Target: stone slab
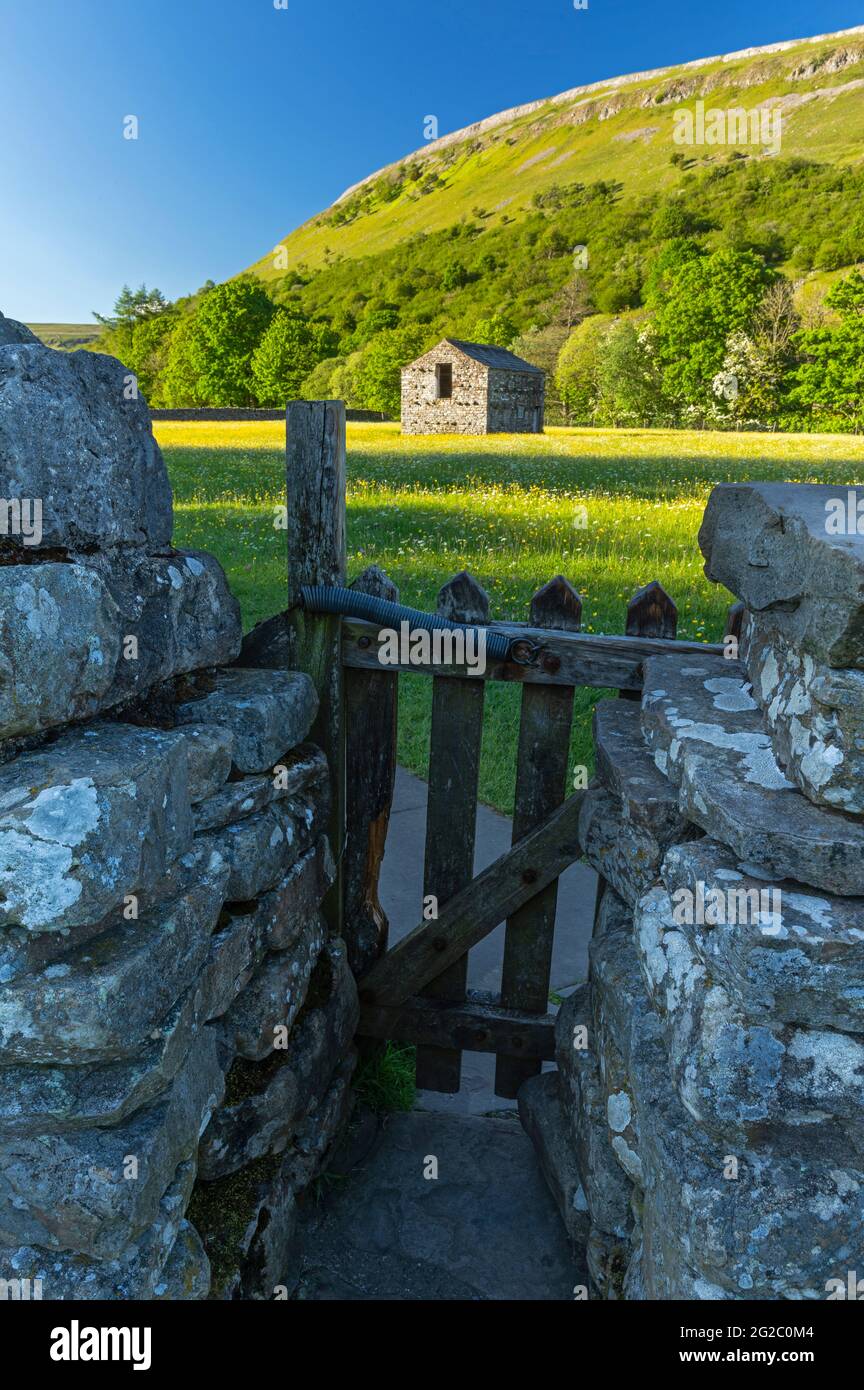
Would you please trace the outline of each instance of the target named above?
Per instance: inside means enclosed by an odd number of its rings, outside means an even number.
[[[592,787],[584,795],[579,816],[578,834],[580,846],[588,863],[631,907],[656,882],[666,849],[646,827],[628,820],[621,802],[602,787]]]
[[[194,811],[193,822],[196,833],[218,829],[266,809],[273,801],[287,799],[307,789],[329,781],[329,771],[324,754],[312,745],[302,745],[284,757],[278,774],[243,777],[220,788],[215,794],[200,802]]]
[[[755,697],[764,712],[774,751],[784,770],[811,801],[857,815],[864,815],[864,670],[837,670],[796,649],[761,615],[746,616],[740,649]]]
[[[232,902],[249,902],[277,887],[291,869],[321,835],[329,813],[329,785],[322,785],[287,801],[273,804],[264,811],[232,824],[221,830],[200,835],[199,840],[219,852],[229,865],[229,878],[226,896]]]
[[[23,343],[37,343],[41,340],[24,324],[5,317],[0,311],[0,347]]]
[[[162,1199],[180,1163],[194,1156],[199,1136],[224,1092],[224,1078],[217,1056],[217,1039],[211,1030],[203,1030],[168,1091],[160,1100],[117,1128],[7,1140],[0,1145],[0,1243],[71,1251],[104,1260],[116,1260],[156,1219]]]
[[[711,976],[751,1019],[864,1034],[864,898],[840,898],[822,894],[793,881],[761,879],[729,849],[706,837],[691,844],[671,847],[663,863],[663,881],[676,904],[693,903],[693,923],[682,925]],[[724,904],[723,920],[706,920],[708,905],[716,900]],[[741,907],[729,900],[730,892],[741,894]],[[706,908],[695,910],[700,897]]]
[[[85,944],[61,963],[50,965],[40,974],[20,978],[5,986],[0,998],[0,1061],[6,1066],[14,1062],[83,1064],[133,1057],[194,981],[207,959],[228,876],[226,866],[218,855],[202,853],[198,880],[188,892],[151,917],[139,918]]]
[[[217,673],[212,679],[212,688],[198,698],[179,705],[177,709],[178,722],[208,723],[229,729],[234,737],[234,760],[236,771],[245,774],[272,772],[285,754],[306,738],[317,714],[318,700],[312,680],[303,672],[245,670],[234,669]]]
[[[766,612],[791,643],[831,666],[864,668],[864,534],[831,535],[827,523],[838,501],[846,502],[847,488],[830,485],[749,482],[719,485],[709,498],[699,536],[707,577],[728,587],[751,611]]]
[[[158,549],[170,544],[172,528],[171,492],[164,461],[153,436],[148,407],[140,394],[130,398],[128,370],[114,358],[87,351],[69,353],[52,350],[33,340],[0,347],[0,497],[42,500],[42,535],[39,548],[104,549],[120,545]]]
[[[274,1051],[264,1063],[236,1059],[226,1077],[226,1098],[214,1115],[199,1147],[199,1174],[206,1182],[228,1175],[263,1155],[282,1153],[315,1098],[323,1094],[341,1058],[350,1050],[359,1016],[356,984],[348,966],[344,942],[333,942],[322,955],[323,982],[312,981],[305,1008],[286,1049]]]
[[[675,790],[658,768],[642,733],[639,703],[621,699],[603,699],[594,706],[593,723],[597,778],[601,786],[621,804],[624,816],[628,821],[649,833],[658,844],[665,846],[693,836],[692,828],[680,813]]]
[[[813,805],[781,772],[743,666],[718,656],[693,657],[663,656],[646,661],[642,706],[642,727],[659,769],[679,788],[680,811],[713,837],[728,845],[743,859],[781,877],[793,877],[812,886],[845,896],[864,895],[864,823],[836,811]]]
[[[250,1061],[261,1061],[277,1047],[288,1046],[290,1031],[305,1001],[310,978],[327,939],[327,927],[320,914],[311,918],[292,950],[269,954],[222,1019],[221,1028],[224,1043],[229,1050]]]
[[[109,556],[95,556],[76,564],[52,563],[0,566],[0,676],[0,739],[25,736],[92,716],[139,696],[170,677],[231,660],[240,647],[240,612],[218,561],[202,552],[155,557],[115,551]]]
[[[828,1148],[861,1147],[861,1088],[864,1081],[864,1038],[827,1030],[812,1030],[749,1020],[722,986],[713,981],[685,931],[675,922],[675,909],[667,891],[660,886],[647,893],[636,910],[635,940],[648,994],[663,1023],[673,1084],[690,1116],[721,1143],[756,1144],[783,1137],[794,1152],[819,1157]]]
[[[582,1257],[574,1254],[527,1137],[515,1118],[483,1118],[416,1111],[390,1117],[376,1148],[345,1182],[333,1186],[320,1206],[308,1208],[303,1231],[303,1275],[299,1297],[308,1300],[427,1301],[573,1302],[575,1286],[588,1283]],[[438,1179],[427,1178],[430,1154],[438,1159]]]
[[[171,862],[192,847],[187,761],[183,740],[160,731],[108,723],[70,733],[39,752],[28,753],[0,768],[0,928],[19,925],[33,931],[56,931],[100,920],[128,895],[149,889],[163,876]]]
[[[161,1200],[155,1221],[115,1260],[93,1260],[81,1255],[46,1250],[30,1246],[0,1247],[0,1278],[41,1280],[41,1294],[44,1301],[103,1301],[196,1300],[206,1298],[210,1285],[210,1266],[198,1234],[184,1218],[195,1178],[195,1162],[190,1160],[180,1165],[173,1181]]]
[[[647,1299],[816,1299],[825,1297],[826,1281],[848,1266],[850,1233],[864,1220],[864,1176],[848,1146],[839,1152],[828,1147],[819,1160],[809,1161],[770,1146],[728,1153],[725,1146],[713,1143],[685,1111],[671,1083],[661,1021],[647,999],[631,929],[608,930],[592,947],[593,990],[600,1053],[614,1071],[604,1079],[611,1128],[628,1141],[627,1165],[642,1172],[642,1282]]]
[[[606,1234],[623,1249],[628,1250],[633,1224],[631,1205],[632,1183],[623,1171],[613,1152],[605,1111],[606,1099],[602,1089],[593,1033],[589,985],[583,985],[560,1008],[556,1022],[556,1059],[559,1070],[560,1090],[591,1227]],[[618,1269],[626,1268],[626,1261],[620,1254],[614,1263]],[[607,1297],[607,1281],[603,1281],[602,1294]],[[609,1266],[608,1252],[602,1264]]]
[[[227,781],[231,771],[233,756],[233,739],[230,732],[215,726],[188,724],[183,727],[182,736],[188,759],[188,780],[189,800],[195,807],[216,795]],[[197,810],[193,815],[193,828],[197,829]]]
[[[531,1078],[522,1085],[518,1093],[519,1116],[526,1133],[531,1140],[546,1182],[554,1198],[568,1236],[583,1247],[587,1243],[591,1227],[588,1206],[573,1148],[561,1096],[558,1072],[549,1072]]]

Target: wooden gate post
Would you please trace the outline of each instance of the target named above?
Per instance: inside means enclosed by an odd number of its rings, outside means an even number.
[[[323,905],[331,932],[341,935],[343,922],[342,860],[345,830],[344,735],[340,616],[309,614],[298,606],[299,589],[305,585],[344,585],[346,581],[346,421],[344,404],[339,401],[315,402],[296,401],[288,404],[286,447],[288,563],[288,657],[291,668],[309,673],[317,691],[321,707],[309,738],[325,751],[331,770],[333,801],[329,833],[337,869],[336,880]]]

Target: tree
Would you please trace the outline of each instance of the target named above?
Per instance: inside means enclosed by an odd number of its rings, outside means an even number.
[[[161,383],[160,396],[165,405],[171,408],[196,407],[208,404],[199,378],[195,318],[194,313],[182,318],[171,337]]]
[[[334,356],[319,361],[302,383],[299,390],[299,398],[307,400],[318,400],[341,399],[340,395],[336,388],[335,378],[337,371],[345,365],[345,358]]]
[[[199,399],[194,402],[215,406],[252,406],[257,404],[256,385],[252,367],[253,357],[276,312],[276,307],[260,284],[250,279],[238,279],[216,287],[199,302],[175,357],[173,346],[169,364],[172,392],[186,388]]]
[[[712,391],[723,413],[739,424],[753,425],[766,423],[777,415],[782,369],[779,355],[773,351],[767,342],[739,331],[730,335],[722,367],[713,380]]]
[[[252,356],[251,371],[255,394],[261,405],[282,407],[289,400],[299,398],[302,383],[320,359],[316,335],[306,319],[299,315],[280,308],[275,314]]]
[[[776,278],[753,252],[722,249],[709,256],[686,260],[671,279],[667,298],[659,305],[655,319],[660,359],[664,369],[664,387],[668,395],[686,404],[711,405],[713,379],[722,368],[728,338],[735,332],[749,332],[768,285]]]
[[[836,420],[856,429],[864,428],[864,276],[858,269],[843,280],[836,283],[826,297],[825,303],[839,314],[839,323],[801,330],[794,339],[802,360],[790,376],[789,398],[793,405],[822,418],[831,428]]]
[[[584,272],[578,271],[569,277],[553,297],[552,304],[553,321],[569,330],[591,313],[593,306],[588,279]]]
[[[472,341],[482,344],[491,345],[509,349],[516,338],[518,330],[515,324],[504,314],[495,314],[477,320],[472,332]]]
[[[564,406],[558,391],[556,381],[556,370],[561,350],[569,335],[566,326],[551,324],[541,328],[534,328],[517,338],[511,345],[512,351],[534,366],[543,370],[546,379],[545,396],[545,416],[547,423],[554,424],[566,423]]]
[[[398,419],[401,411],[401,370],[423,352],[429,345],[427,330],[413,326],[383,331],[364,348],[350,358],[346,366],[350,374],[350,390],[353,398],[364,408],[381,411],[391,418]]]
[[[615,321],[598,345],[596,375],[598,392],[597,413],[600,421],[620,425],[652,425],[668,419],[671,409],[664,396],[662,368],[658,359],[655,334],[650,323],[637,324],[631,317]]]
[[[114,305],[114,313],[112,317],[106,317],[94,312],[94,318],[107,328],[114,329],[123,325],[133,325],[140,321],[154,317],[164,312],[171,306],[158,289],[149,290],[144,283],[135,292],[125,283]]]
[[[158,406],[162,404],[162,381],[170,353],[172,338],[178,323],[178,315],[172,311],[139,321],[134,327],[128,356],[121,358],[135,375],[140,390],[151,405]]]
[[[610,315],[594,315],[586,319],[574,330],[561,350],[556,375],[557,389],[569,415],[576,424],[588,424],[592,422],[599,395],[598,373],[600,348],[613,320]]]

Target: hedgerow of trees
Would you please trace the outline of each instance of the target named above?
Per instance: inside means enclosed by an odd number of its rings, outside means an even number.
[[[96,348],[120,356],[153,406],[282,405],[291,397],[336,397],[398,418],[400,368],[446,335],[510,347],[546,372],[549,420],[572,423],[850,430],[864,429],[864,277],[855,265],[864,261],[864,170],[832,168],[800,160],[754,161],[736,158],[685,174],[676,192],[628,200],[620,186],[605,182],[554,187],[535,197],[521,219],[489,224],[483,209],[443,231],[416,237],[384,253],[350,261],[333,256],[315,272],[300,264],[268,285],[247,275],[171,304],[156,290],[124,288]],[[407,169],[326,214],[324,222],[362,217],[371,198],[430,195]],[[821,300],[795,293],[810,271],[842,272]]]

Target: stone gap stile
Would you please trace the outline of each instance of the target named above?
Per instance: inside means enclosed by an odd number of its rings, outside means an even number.
[[[48,350],[23,326],[0,317],[0,490],[6,498],[41,499],[44,531],[38,546],[0,539],[0,1280],[41,1280],[43,1299],[265,1299],[291,1295],[299,1275],[293,1243],[297,1197],[319,1174],[349,1111],[358,997],[342,941],[330,935],[319,907],[335,874],[327,833],[331,794],[327,760],[306,738],[319,711],[316,691],[305,674],[235,665],[242,647],[239,608],[214,557],[173,550],[171,489],[143,400],[124,400],[125,369],[111,357]]]

